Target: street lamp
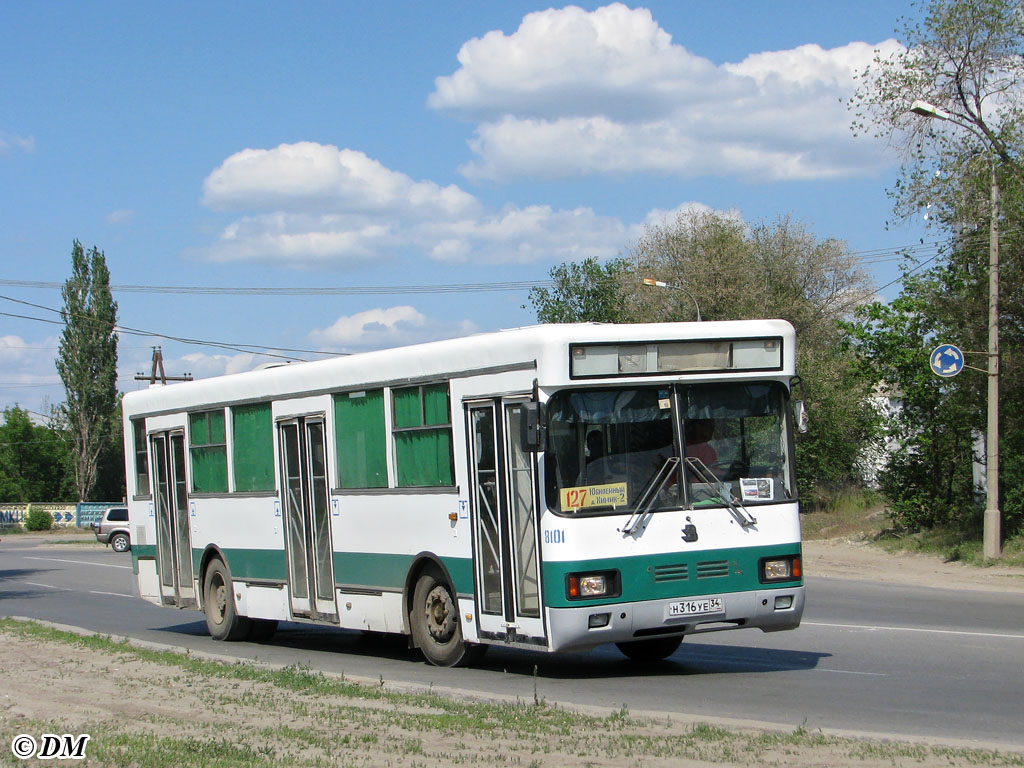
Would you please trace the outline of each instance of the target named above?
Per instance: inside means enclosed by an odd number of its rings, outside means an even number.
[[[996,169],[996,160],[994,152],[991,157],[990,206],[988,333],[988,386],[987,409],[986,464],[986,505],[983,522],[983,553],[986,558],[998,558],[1001,553],[1001,514],[999,506],[999,244],[998,240],[999,190]],[[956,121],[952,114],[922,100],[915,100],[911,106],[911,112],[924,117],[948,121],[972,129]]]
[[[702,321],[700,309],[696,299],[690,292],[681,286],[670,284],[651,278],[642,278],[640,282],[644,285],[670,289],[680,291],[687,295],[694,303],[696,311],[696,318],[698,322]]]

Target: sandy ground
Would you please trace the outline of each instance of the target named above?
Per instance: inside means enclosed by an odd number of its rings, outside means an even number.
[[[220,676],[149,661],[130,648],[103,651],[64,641],[26,637],[22,631],[0,628],[5,653],[0,688],[0,765],[54,765],[54,760],[13,760],[11,742],[18,734],[91,733],[85,765],[275,765],[432,766],[447,764],[521,766],[682,766],[713,765],[860,766],[1024,765],[1024,757],[880,740],[849,740],[826,734],[797,732],[780,733],[744,725],[696,725],[696,718],[625,714],[597,709],[574,717],[555,707],[549,725],[518,726],[515,711],[467,713],[455,718],[426,700],[353,696],[336,690],[297,693],[272,682]],[[869,545],[812,541],[805,544],[805,573],[810,577],[865,578],[927,586],[1024,591],[1024,569],[978,569],[921,555],[891,555]],[[39,546],[53,546],[53,538],[40,537]],[[62,546],[81,548],[95,546],[81,542]],[[457,691],[446,694],[463,701]]]
[[[1024,568],[997,566],[982,568],[955,562],[944,562],[936,557],[918,553],[891,554],[867,543],[825,540],[814,540],[803,542],[805,576],[812,577],[816,576],[877,581],[924,586],[962,589],[1024,592]]]

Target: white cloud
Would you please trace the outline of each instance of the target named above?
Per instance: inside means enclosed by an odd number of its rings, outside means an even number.
[[[309,336],[310,340],[322,349],[334,351],[359,351],[386,348],[471,334],[478,330],[475,324],[467,320],[456,322],[440,322],[429,318],[411,306],[397,306],[388,308],[377,308],[338,318],[334,323],[326,328],[312,331]]]
[[[0,131],[0,153],[4,153],[12,149],[17,149],[26,153],[33,153],[35,149],[35,141],[34,137],[24,137],[9,133]]]
[[[130,224],[133,220],[135,215],[135,211],[131,209],[118,209],[107,214],[105,218],[106,223],[113,225],[125,225]]]
[[[879,147],[868,142],[854,142],[848,127],[850,118],[843,103],[855,87],[853,77],[873,59],[875,46],[857,42],[829,50],[810,44],[788,51],[757,53],[740,62],[717,65],[676,45],[646,9],[614,4],[589,12],[573,6],[530,13],[511,36],[496,30],[464,44],[458,55],[460,67],[453,75],[437,78],[428,105],[480,121],[470,146],[477,158],[460,169],[470,179],[507,180],[526,176],[555,177],[646,172],[685,176],[724,174],[755,180],[811,179],[859,175],[888,163]],[[887,52],[898,48],[892,39],[877,46]]]
[[[465,215],[477,209],[479,204],[473,196],[453,185],[444,187],[428,181],[416,182],[406,175],[389,169],[361,152],[306,141],[293,144],[283,144],[273,149],[246,149],[228,158],[204,180],[203,203],[209,207],[219,210],[273,209],[283,211],[343,211],[354,214],[390,213],[418,217]]]
[[[548,206],[510,206],[490,212],[473,196],[454,186],[442,187],[431,182],[417,182],[357,152],[304,142],[299,145],[282,145],[273,150],[246,150],[230,157],[206,179],[204,200],[210,207],[253,210],[227,224],[213,244],[194,253],[203,259],[226,262],[264,262],[287,266],[306,267],[386,260],[408,249],[442,262],[513,263],[554,262],[588,257],[605,258],[618,254],[626,227],[616,218],[599,216],[591,209],[556,210]],[[357,182],[348,171],[353,168],[361,169]]]

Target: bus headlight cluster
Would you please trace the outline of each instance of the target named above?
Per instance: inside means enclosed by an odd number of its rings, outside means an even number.
[[[802,576],[801,561],[799,555],[774,558],[766,558],[761,561],[760,574],[762,583],[766,583],[799,580]]]
[[[601,572],[568,574],[566,578],[566,595],[569,600],[582,600],[603,597],[612,597],[620,595],[619,576],[618,571],[605,571]]]

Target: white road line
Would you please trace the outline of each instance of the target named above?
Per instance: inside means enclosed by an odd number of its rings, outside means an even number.
[[[85,561],[39,557],[26,556],[22,559],[30,560],[47,561],[93,565],[103,567],[110,567],[126,569],[131,569],[133,566],[100,563]]]
[[[56,590],[61,591],[73,591],[73,590],[65,588],[58,587],[53,585],[25,581],[21,583],[27,584],[33,586],[42,587]]]
[[[869,631],[880,631],[926,633],[935,634],[992,638],[1024,640],[1024,634],[996,633],[950,630],[893,626],[860,625],[852,624],[815,622],[802,621],[800,626],[815,626],[831,628],[854,629]]]
[[[70,588],[66,588],[35,582],[23,581],[22,583],[33,586],[42,587],[52,589],[59,591],[78,591]],[[133,594],[109,592],[105,591],[87,590],[89,594],[116,596],[135,598]]]

